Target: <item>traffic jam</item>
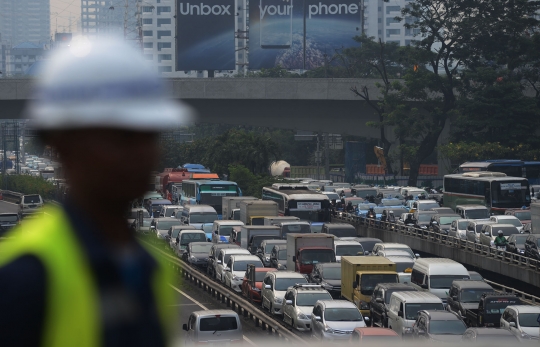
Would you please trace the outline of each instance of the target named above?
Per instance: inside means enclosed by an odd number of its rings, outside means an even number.
[[[533,342],[539,339],[540,306],[517,295],[496,290],[477,272],[469,271],[460,263],[448,258],[423,258],[406,244],[385,242],[377,238],[360,236],[350,218],[360,218],[371,227],[389,230],[406,228],[430,236],[430,241],[441,241],[451,238],[514,256],[539,260],[540,234],[534,233],[540,226],[535,224],[540,216],[540,208],[526,178],[512,177],[500,172],[466,172],[444,176],[444,190],[409,187],[356,185],[346,183],[307,179],[284,180],[262,189],[261,198],[243,195],[236,182],[221,180],[202,165],[186,164],[156,176],[153,190],[134,203],[128,221],[131,228],[157,247],[166,249],[214,281],[232,290],[300,336],[321,341],[389,341],[408,339],[447,342],[478,342],[503,341],[508,344]],[[242,320],[234,310],[193,311],[183,327],[187,343],[210,343],[218,338],[212,332],[220,331],[219,341],[241,342]]]

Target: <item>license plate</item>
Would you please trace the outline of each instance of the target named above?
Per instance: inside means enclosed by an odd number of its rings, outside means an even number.
[[[210,195],[215,196],[226,196],[226,193],[213,193]]]
[[[31,208],[35,208],[38,206],[34,205],[30,205],[27,207]]]

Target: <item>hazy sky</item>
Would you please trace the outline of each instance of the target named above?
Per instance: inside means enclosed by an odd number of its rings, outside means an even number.
[[[57,31],[60,32],[70,32],[74,33],[78,32],[78,22],[80,18],[81,12],[81,0],[50,0],[51,24],[51,34],[53,34]],[[69,25],[69,19],[71,16],[71,28]]]

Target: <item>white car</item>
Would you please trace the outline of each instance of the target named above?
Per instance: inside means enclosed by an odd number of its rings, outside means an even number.
[[[290,325],[294,329],[301,331],[311,331],[310,325],[311,321],[310,317],[315,304],[319,300],[332,300],[332,295],[320,285],[312,284],[299,284],[288,288],[284,298],[285,300],[283,307],[283,319],[285,323]]]
[[[366,327],[364,319],[359,309],[351,302],[344,300],[320,300],[315,305],[311,317],[311,336],[320,340],[328,340],[332,341],[339,340],[343,340],[348,342],[354,329],[358,327]]]
[[[334,242],[334,245],[336,257],[336,261],[339,262],[341,261],[341,256],[357,256],[360,252],[360,255],[364,255],[364,250],[362,246],[359,242],[355,241],[343,241],[339,240]]]
[[[499,215],[495,216],[491,216],[489,221],[492,221],[498,224],[509,224],[516,227],[520,234],[523,230],[523,225],[519,219],[517,217],[509,215]]]
[[[529,340],[539,340],[539,324],[538,320],[540,316],[540,306],[524,305],[513,305],[511,306],[507,306],[500,319],[500,328],[509,330],[520,339]]]
[[[281,315],[284,297],[288,288],[297,284],[307,283],[306,279],[302,274],[291,271],[277,271],[275,272],[268,272],[263,280],[262,291],[262,309],[268,309],[273,315]]]
[[[225,286],[229,287],[237,292],[242,292],[242,282],[248,266],[248,264],[253,264],[256,268],[264,266],[258,256],[252,255],[231,255],[224,270],[224,280]]]
[[[248,250],[239,248],[230,248],[226,249],[221,249],[217,257],[215,268],[215,278],[225,284],[224,271],[225,265],[227,264],[231,255],[249,255],[251,254]]]
[[[399,243],[386,243],[382,242],[384,243],[379,243],[375,244],[371,254],[376,255],[379,251],[396,250],[400,250],[408,252],[412,258],[418,258],[420,254],[415,254],[409,246],[405,244]]]

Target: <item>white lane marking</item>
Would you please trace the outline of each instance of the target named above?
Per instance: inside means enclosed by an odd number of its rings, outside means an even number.
[[[208,308],[190,296],[184,292],[174,286],[170,284],[169,285],[169,286],[182,295],[183,295],[187,298],[192,301],[199,306],[205,310],[209,310],[209,308]],[[250,344],[254,346],[256,346],[256,344],[248,338],[245,336],[243,336],[243,339]]]

